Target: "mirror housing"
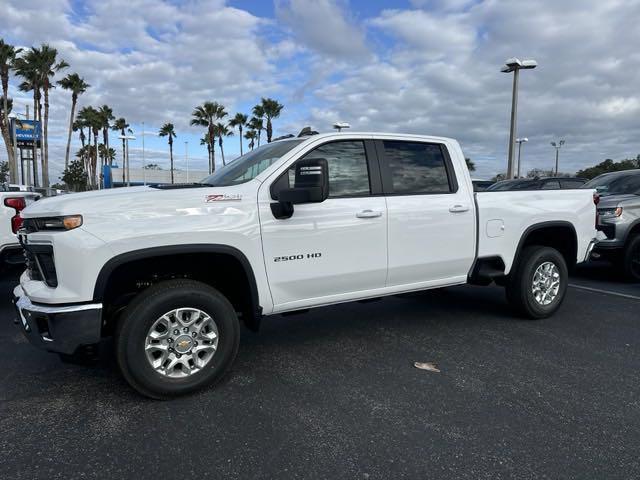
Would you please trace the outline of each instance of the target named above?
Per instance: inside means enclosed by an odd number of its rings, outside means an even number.
[[[329,194],[328,163],[326,159],[320,158],[297,161],[295,165],[295,174],[294,187],[282,189],[278,193],[278,202],[270,204],[272,212],[276,218],[281,219],[290,218],[294,212],[293,205],[297,204],[312,203],[320,203],[327,199]]]

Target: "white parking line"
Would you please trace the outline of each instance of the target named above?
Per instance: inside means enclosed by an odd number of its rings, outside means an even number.
[[[628,294],[625,294],[613,291],[608,290],[604,290],[596,288],[588,287],[580,285],[573,284],[569,284],[569,286],[574,288],[605,294],[612,295],[631,299],[640,300],[640,296],[636,296]]]

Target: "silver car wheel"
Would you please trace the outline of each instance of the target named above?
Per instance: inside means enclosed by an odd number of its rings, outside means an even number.
[[[203,369],[212,360],[218,345],[218,328],[213,318],[203,311],[195,308],[184,307],[169,311],[156,320],[148,331],[145,341],[145,351],[147,359],[154,370],[164,376],[175,378],[187,377]]]
[[[532,287],[532,293],[537,303],[544,306],[551,304],[556,298],[560,289],[560,272],[558,268],[553,262],[547,261],[538,266],[533,276]]]

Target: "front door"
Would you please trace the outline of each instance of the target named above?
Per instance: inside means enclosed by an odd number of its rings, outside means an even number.
[[[269,187],[283,176],[268,179],[261,188],[259,194],[259,211],[266,270],[276,311],[280,311],[363,297],[367,291],[384,287],[387,271],[387,219],[386,202],[383,196],[372,196],[380,180],[372,144],[363,140],[346,140],[324,143],[299,158],[323,158],[327,160],[329,179],[329,198],[323,202],[295,205],[293,215],[287,219],[275,219],[269,205],[274,201]],[[294,185],[293,164],[283,175],[287,177],[286,186]]]

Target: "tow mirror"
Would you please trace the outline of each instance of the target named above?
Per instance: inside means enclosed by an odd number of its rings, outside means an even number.
[[[295,165],[295,178],[293,187],[281,189],[278,193],[278,202],[270,205],[275,218],[282,219],[290,218],[294,210],[293,205],[298,204],[322,202],[328,198],[329,191],[328,170],[328,164],[326,159],[318,158],[298,161]]]

